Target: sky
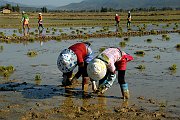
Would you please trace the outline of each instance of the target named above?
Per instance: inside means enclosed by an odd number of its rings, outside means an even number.
[[[27,5],[43,6],[47,5],[54,6],[59,6],[57,7],[62,6],[72,3],[77,3],[82,1],[84,0],[6,0],[4,1],[16,2],[14,3],[19,3]]]

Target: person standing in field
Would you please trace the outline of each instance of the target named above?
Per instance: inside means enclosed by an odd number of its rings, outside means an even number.
[[[131,15],[130,11],[128,11],[127,24],[127,29],[130,29],[131,23]]]
[[[40,27],[41,27],[43,31],[44,27],[43,26],[42,13],[39,13],[38,20],[38,29],[40,32]]]
[[[91,48],[90,47],[91,44],[88,42],[80,42],[82,43],[77,43],[69,47],[70,48],[65,49],[59,54],[57,62],[58,69],[62,72],[63,72],[63,79],[62,83],[64,87],[65,86],[74,85],[77,81],[77,80],[82,74],[82,89],[85,93],[86,92],[88,91],[88,87],[90,79],[88,76],[87,71],[87,65],[93,58],[93,53]],[[78,67],[78,71],[73,77],[73,71],[76,67],[77,65]]]
[[[117,14],[115,15],[116,27],[116,31],[120,30],[119,29],[120,16]]]
[[[109,47],[111,48],[107,48],[88,64],[87,69],[88,76],[91,78],[93,85],[92,83],[92,87],[93,91],[102,93],[102,94],[111,87],[116,79],[116,69],[118,72],[118,82],[120,85],[122,95],[124,99],[128,99],[129,98],[129,94],[128,83],[125,82],[125,75],[127,63],[128,62],[134,59],[133,58],[133,57],[127,53],[123,51],[119,48],[113,47]],[[99,85],[98,89],[97,89],[95,81],[99,81]]]
[[[26,32],[25,33],[26,26],[28,29],[27,33],[29,33],[29,28],[30,30],[29,23],[29,17],[24,10],[22,13],[22,18],[21,22],[23,23],[23,31],[25,36]]]

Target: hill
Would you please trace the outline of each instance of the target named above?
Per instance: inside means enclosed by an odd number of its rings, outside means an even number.
[[[85,0],[79,3],[72,3],[68,5],[59,7],[56,9],[61,10],[96,10],[94,9],[98,10],[102,8],[102,7],[118,9],[124,9],[141,8],[147,8],[152,7],[161,8],[165,7],[178,8],[180,5],[180,0]]]

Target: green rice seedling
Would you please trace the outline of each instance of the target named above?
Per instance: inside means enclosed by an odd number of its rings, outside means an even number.
[[[71,31],[72,34],[75,34],[75,31]]]
[[[119,43],[120,47],[125,47],[126,46],[126,42],[123,41]]]
[[[11,75],[6,71],[4,72],[3,73],[3,77],[7,78],[8,77]]]
[[[18,36],[14,33],[11,35],[14,37]]]
[[[124,41],[128,41],[127,42],[131,39],[129,37],[125,37],[124,40]]]
[[[166,34],[163,34],[162,37],[163,39],[168,40],[170,39],[170,36]]]
[[[63,30],[61,29],[59,29],[59,32],[63,32]]]
[[[134,54],[142,56],[145,55],[145,52],[141,50],[137,51],[134,53]]]
[[[52,35],[55,35],[55,32],[53,30]]]
[[[30,32],[30,35],[35,35],[35,33],[34,32]]]
[[[76,29],[76,33],[79,34],[80,30],[78,29]]]
[[[176,47],[178,49],[180,49],[180,44],[177,44]]]
[[[50,29],[49,31],[47,28],[46,33],[50,33]]]
[[[41,78],[40,74],[36,74],[35,77],[35,81],[41,80]]]
[[[6,69],[6,71],[11,72],[13,72],[15,70],[14,66],[10,65],[12,66],[7,66]]]
[[[35,33],[38,33],[39,30],[35,29]]]
[[[22,29],[20,28],[19,27],[18,31],[21,35],[22,33]]]
[[[84,31],[80,30],[80,34],[84,33],[82,32]]]
[[[176,64],[172,64],[169,68],[169,70],[176,70],[177,69],[177,65]]]
[[[4,47],[5,46],[0,46],[0,51],[3,51]]]
[[[32,43],[35,42],[35,38],[33,37],[31,37],[27,40]]]
[[[38,55],[36,51],[28,51],[27,55],[30,57],[36,57],[34,56]]]
[[[0,32],[0,36],[5,36],[4,32]]]
[[[160,55],[157,55],[153,57],[156,58],[158,61],[160,59]]]
[[[151,34],[156,35],[157,33],[157,31],[155,30],[151,30]]]
[[[139,65],[136,67],[134,67],[140,70],[144,70],[146,68],[145,65]]]
[[[12,66],[6,66],[8,67],[4,66],[0,66],[0,75],[4,77],[8,77],[13,73],[15,69],[14,66],[10,65]]]
[[[117,37],[122,38],[123,34],[119,32],[117,33]]]
[[[146,41],[149,43],[153,42],[152,41],[152,39],[147,39]]]
[[[17,33],[17,30],[13,30],[13,33]]]

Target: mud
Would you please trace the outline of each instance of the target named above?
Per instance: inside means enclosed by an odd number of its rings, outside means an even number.
[[[10,43],[12,44],[1,43],[0,46],[3,46],[3,50],[0,54],[0,64],[3,66],[13,65],[15,69],[14,73],[8,78],[0,77],[0,119],[14,120],[17,119],[25,120],[36,119],[89,119],[119,119],[126,120],[133,119],[137,120],[144,119],[144,120],[151,119],[160,120],[158,119],[180,120],[180,92],[179,94],[180,86],[180,70],[179,72],[180,65],[179,61],[180,59],[179,52],[175,47],[179,42],[180,35],[177,33],[168,34],[171,40],[163,40],[162,35],[154,35],[130,37],[127,42],[124,38],[115,37],[109,38],[96,38],[88,39],[88,41],[92,43],[92,48],[97,56],[99,52],[99,48],[112,46],[119,47],[119,43],[123,41],[126,42],[126,46],[121,49],[134,56],[134,60],[128,64],[126,76],[126,80],[129,84],[130,94],[130,100],[124,101],[121,97],[121,93],[117,79],[112,87],[103,95],[92,94],[91,83],[89,88],[88,95],[85,96],[81,90],[81,79],[79,79],[79,84],[73,88],[67,88],[61,87],[62,73],[57,69],[56,62],[57,58],[61,50],[68,47],[74,43],[84,41],[84,39],[70,40],[62,40],[61,42],[55,41],[49,41],[41,43],[37,41],[38,42],[22,44]],[[34,57],[28,57],[27,52],[31,50],[37,51],[38,55]],[[143,50],[146,54],[143,56],[138,56],[134,54],[137,50]],[[177,64],[177,71],[170,71],[168,68],[173,64]],[[141,70],[136,69],[136,67],[141,64],[146,65],[145,69]],[[41,80],[34,80],[37,74],[41,76]],[[147,39],[152,39],[151,43],[146,42]],[[155,56],[159,56],[157,60]]]

